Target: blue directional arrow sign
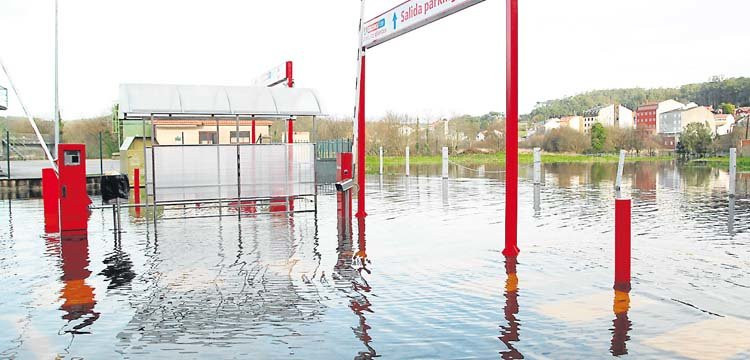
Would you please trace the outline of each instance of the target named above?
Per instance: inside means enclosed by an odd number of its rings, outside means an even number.
[[[402,0],[404,2],[382,13],[376,17],[362,23],[361,46],[368,49],[397,37],[484,1],[486,0]]]

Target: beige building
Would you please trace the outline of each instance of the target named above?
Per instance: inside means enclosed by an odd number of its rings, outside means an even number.
[[[701,106],[695,106],[689,105],[690,107],[686,109],[678,109],[660,114],[659,119],[659,134],[663,136],[674,136],[678,138],[688,125],[692,123],[703,123],[709,128],[712,134],[715,134],[716,129],[714,115],[707,107]]]
[[[296,143],[310,143],[311,141],[311,136],[310,132],[304,131],[295,131],[293,137],[293,142]],[[287,132],[283,132],[282,134],[282,138],[286,143],[287,136]]]
[[[268,142],[270,138],[270,129],[273,121],[255,120],[256,129],[255,142],[252,141],[252,120],[239,120],[239,133],[237,133],[237,122],[232,119],[224,119],[218,120],[218,130],[216,120],[210,119],[154,119],[155,138],[159,145],[196,144],[235,144],[239,136],[239,143],[253,143]]]
[[[583,128],[584,118],[581,116],[565,116],[560,119],[559,124],[560,122],[560,127],[567,127],[579,132],[583,132]]]
[[[715,133],[718,135],[726,135],[730,133],[734,125],[735,119],[732,114],[714,114],[714,121]]]

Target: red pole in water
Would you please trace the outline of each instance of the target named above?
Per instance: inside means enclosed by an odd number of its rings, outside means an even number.
[[[361,58],[359,85],[359,96],[357,120],[357,170],[357,183],[359,187],[358,200],[358,209],[356,215],[357,217],[362,218],[367,216],[365,209],[365,140],[366,142],[365,123],[365,56],[364,49],[362,49]]]
[[[518,0],[506,0],[506,107],[506,163],[505,226],[505,248],[502,253],[506,256],[517,256],[519,252],[517,244],[517,206],[518,184]]]
[[[287,87],[292,88],[294,84],[293,77],[293,68],[292,61],[286,61],[286,69]],[[294,143],[294,123],[292,118],[288,118],[288,123],[287,134],[288,132],[287,141],[289,144]]]
[[[631,287],[630,285],[631,273],[630,269],[631,257],[631,199],[616,199],[615,208],[615,280],[614,289],[620,291],[629,292]]]
[[[134,198],[135,204],[139,204],[140,202],[140,172],[139,168],[135,168],[134,171]]]

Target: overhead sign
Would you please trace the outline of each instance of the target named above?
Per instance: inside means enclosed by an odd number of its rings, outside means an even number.
[[[392,39],[452,14],[484,1],[485,0],[409,0],[364,23],[362,30],[362,46],[365,48],[370,48]]]
[[[278,66],[264,73],[256,78],[253,82],[253,86],[264,86],[269,87],[277,85],[286,81],[287,80],[286,69],[286,63],[283,63]]]

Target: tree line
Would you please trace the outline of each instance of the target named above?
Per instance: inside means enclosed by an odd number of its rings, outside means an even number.
[[[619,103],[633,110],[639,106],[651,102],[657,102],[672,99],[685,103],[691,102],[716,108],[726,108],[722,105],[750,106],[750,78],[742,77],[724,79],[716,75],[708,82],[684,85],[678,88],[655,88],[651,89],[635,88],[596,90],[560,99],[551,100],[537,103],[534,109],[525,117],[533,122],[543,121],[549,118],[570,115],[582,115],[584,111],[602,104]]]
[[[617,153],[621,150],[625,150],[636,155],[654,156],[660,151],[662,141],[659,136],[634,129],[624,129],[613,127],[604,127],[599,122],[592,126],[589,134],[584,134],[569,128],[563,127],[535,134],[531,136],[520,144],[521,147],[530,148],[538,147],[548,152],[564,153],[595,154]],[[675,148],[675,154],[686,158],[729,153],[729,148],[737,147],[740,140],[745,138],[746,126],[738,124],[734,127],[731,133],[719,136],[713,135],[709,127],[702,123],[691,123],[685,128]]]

